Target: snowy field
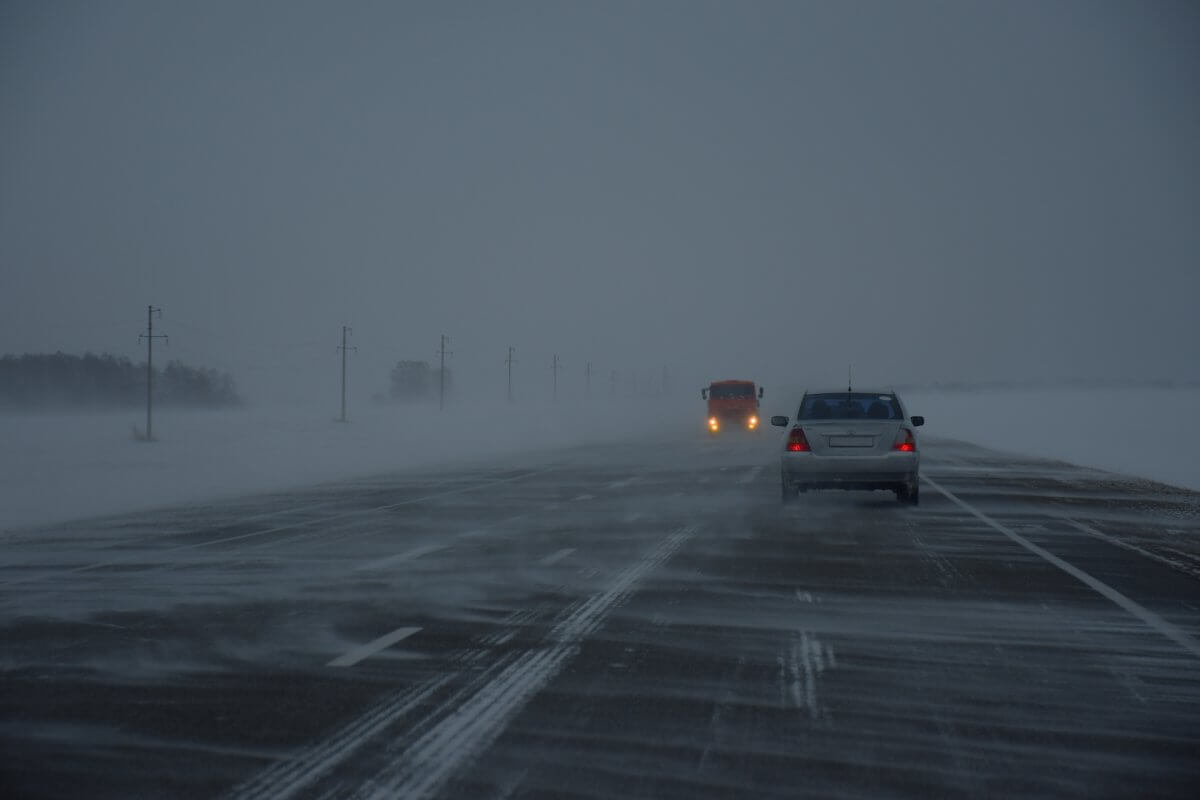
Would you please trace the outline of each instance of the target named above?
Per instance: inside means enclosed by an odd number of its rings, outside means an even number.
[[[0,416],[0,529],[281,489],[407,468],[487,460],[546,448],[639,435],[688,435],[690,414],[703,415],[702,405],[677,399],[674,404],[611,408],[600,405],[586,413],[575,407],[432,411],[371,408],[356,412],[350,424],[338,424],[332,414],[302,408],[233,410],[216,412],[166,410],[156,416],[157,443],[136,442],[131,430],[145,421],[135,412]],[[926,435],[961,439],[1005,451],[1052,458],[1200,490],[1200,428],[1192,421],[1200,407],[1200,390],[1123,389],[1098,391],[1073,390],[962,392],[905,396],[911,412],[927,416]],[[764,400],[763,414],[795,412],[778,396],[772,404]]]
[[[1181,389],[1128,388],[1091,390],[1071,389],[959,392],[935,394],[910,393],[904,397],[911,413],[927,416],[927,434],[960,439],[1002,451],[1055,459],[1200,491],[1200,387]]]
[[[49,522],[276,490],[425,466],[458,465],[569,445],[615,438],[634,432],[648,434],[678,423],[681,415],[651,406],[635,414],[623,408],[585,412],[565,405],[556,408],[500,407],[465,409],[374,407],[353,412],[350,423],[338,423],[335,412],[302,407],[256,408],[213,411],[163,409],[155,412],[153,444],[136,440],[133,428],[145,428],[144,412],[121,412],[0,416],[0,530]]]

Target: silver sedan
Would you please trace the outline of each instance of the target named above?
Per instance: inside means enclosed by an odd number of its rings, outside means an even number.
[[[919,450],[916,429],[924,424],[923,416],[909,416],[899,397],[892,391],[831,391],[805,393],[786,438],[781,459],[782,497],[787,504],[800,492],[810,489],[881,489],[894,491],[899,501],[915,505],[919,502]],[[789,417],[775,415],[771,420],[773,426],[788,427]]]

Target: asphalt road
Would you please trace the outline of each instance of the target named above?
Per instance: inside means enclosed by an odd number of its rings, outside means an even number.
[[[786,508],[780,504],[775,431],[754,438],[663,440],[574,448],[436,472],[409,472],[202,507],[185,507],[7,534],[0,576],[0,795],[6,797],[186,797],[709,798],[742,797],[1194,797],[1200,782],[1200,495],[1070,466],[1007,456],[959,443],[924,440],[922,506],[906,508],[884,493],[812,492]]]

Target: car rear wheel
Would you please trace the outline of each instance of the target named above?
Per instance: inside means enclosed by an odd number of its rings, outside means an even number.
[[[910,483],[903,484],[895,489],[897,500],[902,503],[916,506],[919,505],[919,485],[915,480]]]

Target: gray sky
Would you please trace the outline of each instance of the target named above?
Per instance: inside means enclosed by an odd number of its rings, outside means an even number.
[[[147,303],[163,306],[170,357],[231,370],[244,388],[326,392],[335,374],[340,325],[354,326],[356,384],[362,392],[384,389],[387,365],[402,357],[433,358],[440,332],[451,335],[459,381],[482,392],[502,387],[505,347],[515,345],[525,386],[548,384],[551,352],[562,353],[565,380],[578,381],[586,359],[601,374],[669,365],[680,380],[840,381],[848,361],[864,383],[1060,377],[1200,378],[1200,12],[1189,2],[681,2],[606,3],[5,2],[0,3],[0,353],[109,351],[136,357]]]

